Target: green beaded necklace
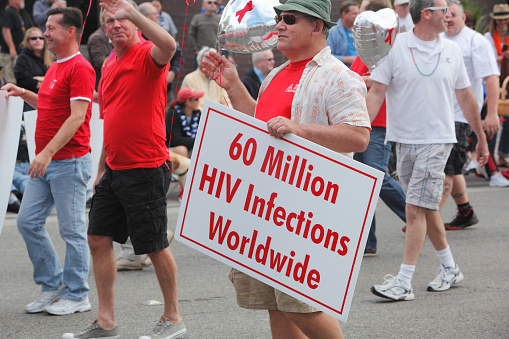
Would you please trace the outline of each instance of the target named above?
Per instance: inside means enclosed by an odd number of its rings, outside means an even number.
[[[409,47],[412,57],[414,64],[416,67],[419,73],[424,76],[430,76],[435,72],[438,67],[441,56],[441,51],[439,54],[438,58],[437,63],[433,71],[429,74],[424,74],[419,68],[417,64],[413,53],[412,48]]]

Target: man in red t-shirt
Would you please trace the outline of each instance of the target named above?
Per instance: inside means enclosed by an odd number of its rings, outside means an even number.
[[[104,30],[114,47],[115,55],[110,58],[107,67],[103,68],[101,82],[104,123],[104,152],[106,163],[104,173],[96,186],[90,210],[88,236],[99,299],[97,320],[80,334],[65,334],[64,338],[115,338],[119,336],[114,309],[114,287],[116,272],[116,264],[112,241],[123,243],[130,237],[135,254],[148,254],[153,264],[164,297],[164,312],[153,331],[143,338],[177,338],[187,332],[179,312],[177,290],[177,268],[169,247],[167,236],[167,212],[166,197],[171,177],[171,162],[165,145],[166,135],[165,123],[166,87],[169,63],[176,49],[175,41],[168,32],[141,14],[132,0],[104,0],[100,3]],[[137,32],[138,28],[149,41],[140,41]]]
[[[361,78],[352,72],[340,61],[331,55],[330,48],[325,46],[329,28],[335,25],[330,19],[331,4],[329,0],[289,0],[283,5],[274,7],[277,22],[278,38],[277,48],[290,60],[271,72],[264,80],[261,86],[257,102],[253,99],[239,78],[234,64],[216,52],[209,52],[200,66],[211,79],[215,79],[227,92],[235,109],[266,122],[269,134],[280,139],[287,133],[291,133],[351,157],[351,153],[363,151],[367,146],[369,139],[369,118],[365,104],[366,90]],[[261,282],[239,271],[233,269],[230,276],[237,293],[237,302],[241,307],[251,309],[265,309],[269,311],[272,338],[343,338],[342,332],[337,320],[333,317]]]
[[[87,183],[91,176],[90,135],[89,125],[95,78],[95,73],[91,65],[79,52],[79,41],[83,26],[82,12],[73,8],[56,8],[49,11],[45,34],[49,49],[58,57],[48,70],[37,94],[9,84],[1,88],[8,91],[8,96],[20,96],[29,104],[38,110],[35,135],[36,155],[29,166],[28,173],[31,177],[28,182],[17,220],[18,228],[24,239],[34,268],[34,279],[37,284],[42,285],[42,291],[36,301],[27,305],[24,310],[28,313],[37,313],[45,310],[51,314],[60,315],[89,311],[91,307],[88,298],[89,287],[87,281],[89,269],[89,252],[86,235],[86,218],[85,214]],[[66,241],[66,252],[64,269],[63,270],[50,238],[43,226],[44,222],[55,205],[56,207],[61,237]]]

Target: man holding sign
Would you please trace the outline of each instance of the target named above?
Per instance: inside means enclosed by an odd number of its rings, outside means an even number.
[[[82,13],[76,8],[54,8],[49,11],[44,35],[47,40],[49,49],[57,56],[57,60],[49,69],[37,94],[10,84],[1,88],[8,91],[8,96],[19,96],[38,111],[35,135],[36,155],[29,166],[28,173],[31,177],[28,182],[17,221],[18,228],[26,244],[29,255],[34,267],[34,279],[37,284],[42,286],[42,292],[36,301],[27,305],[24,310],[28,313],[38,313],[44,310],[57,315],[71,314],[90,310],[91,306],[88,299],[89,250],[86,237],[86,218],[85,214],[87,183],[91,176],[92,166],[90,151],[90,131],[89,124],[95,79],[95,73],[91,65],[78,51],[78,45],[83,27]],[[60,233],[66,244],[65,264],[63,269],[49,236],[44,227],[45,220],[55,206],[59,223]]]
[[[235,67],[227,58],[214,52],[208,53],[201,66],[208,76],[222,86],[227,92],[235,109],[266,122],[270,135],[279,138],[291,133],[351,157],[353,152],[364,151],[369,141],[369,119],[365,103],[366,89],[360,77],[350,71],[344,64],[333,57],[326,43],[329,28],[335,25],[330,19],[331,4],[329,0],[289,0],[286,4],[275,7],[278,35],[278,49],[290,60],[270,73],[261,85],[258,103],[252,99],[240,80]],[[343,338],[341,329],[335,318],[277,290],[233,268],[230,277],[237,292],[237,301],[241,307],[251,309],[267,309],[270,315],[272,337],[277,338]]]

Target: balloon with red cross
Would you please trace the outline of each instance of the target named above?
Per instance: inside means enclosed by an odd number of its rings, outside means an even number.
[[[363,12],[357,16],[354,23],[353,32],[354,44],[358,55],[371,72],[381,60],[387,55],[394,44],[398,30],[399,25],[398,21],[398,17],[395,11],[389,8],[385,8],[376,12],[370,11]]]
[[[274,6],[280,5],[279,1],[275,0],[230,0],[224,9],[219,25],[217,41],[219,48],[238,53],[249,53],[258,52],[272,48],[277,44],[277,35]]]

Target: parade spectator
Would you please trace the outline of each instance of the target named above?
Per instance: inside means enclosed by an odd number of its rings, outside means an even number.
[[[509,52],[508,48],[509,44],[509,4],[497,4],[490,15],[492,19],[490,23],[489,30],[484,36],[488,39],[495,53],[496,59],[499,62],[500,76],[501,83],[509,74]],[[502,125],[502,131],[500,137],[498,149],[498,159],[497,163],[502,166],[509,166],[509,119],[505,119]]]
[[[336,24],[330,21],[331,4],[329,0],[289,0],[284,5],[276,6],[276,28],[279,34],[277,47],[289,60],[269,74],[262,84],[257,102],[253,99],[243,85],[237,73],[235,65],[214,51],[210,51],[201,65],[207,72],[210,79],[214,79],[219,84],[219,66],[221,70],[221,84],[228,93],[232,101],[233,108],[266,122],[269,134],[279,139],[290,132],[335,151],[351,157],[353,152],[363,152],[369,141],[369,118],[366,111],[365,101],[366,90],[361,78],[350,70],[341,62],[331,55],[330,48],[326,46],[326,39],[329,28]],[[241,307],[251,309],[265,309],[269,311],[272,338],[343,338],[340,326],[335,318],[277,290],[237,270],[233,269],[229,275],[237,292],[237,302]],[[290,87],[295,90],[287,91]]]
[[[477,19],[474,13],[468,10],[464,9],[464,13],[466,17],[465,21],[465,25],[469,28],[473,30],[476,30]]]
[[[482,109],[484,99],[483,86],[483,80],[486,87],[488,108],[483,127],[488,137],[495,141],[492,137],[496,134],[499,127],[499,118],[497,113],[499,92],[499,73],[494,55],[488,41],[480,34],[465,26],[465,16],[462,5],[455,2],[448,1],[450,17],[444,37],[455,42],[460,46],[468,76],[471,83],[470,87],[475,96],[479,110]],[[452,195],[459,211],[452,221],[444,224],[447,230],[456,230],[477,224],[479,220],[470,204],[466,190],[466,183],[463,173],[463,169],[468,159],[467,152],[468,138],[471,133],[471,129],[454,95],[454,108],[455,126],[457,142],[453,147],[445,168],[446,175],[440,208],[441,210],[450,194]],[[509,181],[498,172],[490,178],[490,186],[494,187],[509,186]],[[495,164],[490,156],[487,167],[489,167],[489,163]]]
[[[340,7],[340,14],[341,18],[337,21],[337,26],[331,28],[329,34],[327,41],[327,46],[330,46],[333,55],[349,67],[355,59],[357,53],[354,45],[353,34],[353,24],[359,12],[359,4],[354,1],[344,1]]]
[[[185,76],[182,82],[181,87],[190,87],[198,91],[206,93],[199,100],[198,108],[200,111],[203,109],[204,99],[206,98],[223,105],[231,106],[229,95],[215,82],[209,80],[201,68],[199,68]],[[206,53],[210,51],[216,49],[209,47],[203,47],[197,57],[198,62],[201,63]]]
[[[201,112],[198,108],[200,98],[205,94],[190,87],[182,87],[177,94],[177,101],[174,108],[170,108],[167,112],[165,120],[166,124],[166,146],[171,148],[172,151],[186,157],[191,157],[192,152],[200,118]]]
[[[159,14],[158,23],[158,24],[171,34],[175,39],[176,37],[178,32],[177,28],[174,23],[171,16],[167,13],[163,11],[162,10],[162,5],[161,0],[154,0],[150,3],[155,7]]]
[[[219,14],[215,14],[216,2],[211,0],[203,0],[202,5],[204,12],[193,16],[190,26],[189,41],[192,48],[195,52],[196,58],[203,47],[215,47],[216,45],[217,34],[220,18]],[[200,61],[196,59],[195,62],[195,68],[198,66]]]
[[[28,313],[36,313],[46,311],[51,314],[60,315],[89,311],[91,307],[88,298],[89,249],[86,237],[86,218],[85,211],[87,183],[91,175],[90,134],[89,124],[95,76],[92,66],[78,51],[78,45],[83,25],[81,10],[73,8],[55,8],[48,11],[47,29],[45,33],[49,50],[57,56],[57,61],[50,66],[37,94],[9,83],[1,89],[8,90],[8,96],[19,96],[38,111],[35,135],[36,155],[29,166],[28,173],[30,177],[25,192],[17,221],[18,228],[25,242],[34,270],[33,276],[35,283],[42,286],[42,291],[36,301],[27,305],[24,310]],[[56,206],[60,234],[66,244],[65,264],[63,268],[43,223]]]
[[[33,26],[31,19],[26,14],[23,10],[24,6],[24,0],[9,0],[9,4],[2,14],[0,25],[2,33],[1,38],[0,63],[3,67],[3,76],[7,82],[16,83],[16,81],[13,70],[16,59],[21,51],[21,42],[23,41],[24,33],[27,29]]]
[[[215,0],[214,2],[215,8],[215,12],[217,15],[221,15],[222,14],[224,10],[224,6],[222,6],[222,0]],[[200,13],[204,13],[206,10],[203,6]]]
[[[415,26],[413,30],[399,34],[387,57],[378,64],[371,76],[373,83],[367,98],[367,107],[372,119],[376,117],[387,93],[387,141],[396,142],[398,175],[406,195],[406,210],[407,228],[405,236],[403,262],[397,277],[387,276],[384,285],[374,285],[371,290],[375,295],[395,300],[414,300],[414,295],[411,283],[417,260],[427,234],[441,262],[437,277],[428,284],[428,291],[446,291],[454,284],[461,282],[464,277],[453,257],[447,241],[444,226],[438,210],[443,188],[444,168],[452,146],[456,141],[454,126],[453,95],[455,93],[464,115],[479,139],[478,158],[481,167],[485,164],[489,154],[486,138],[481,123],[476,101],[472,93],[459,46],[438,35],[446,30],[450,18],[446,0],[411,0],[410,11]]]
[[[275,64],[274,53],[270,50],[266,50],[266,51],[254,53],[252,55],[252,60],[253,68],[247,71],[244,75],[241,80],[251,96],[256,100],[258,96],[259,89],[265,77],[273,70]]]
[[[34,3],[33,10],[33,18],[38,28],[43,32],[45,32],[46,28],[47,14],[50,9],[60,7],[66,7],[67,5],[66,0],[38,0]]]
[[[54,56],[47,50],[47,43],[42,31],[36,27],[32,27],[26,31],[22,44],[21,44],[24,48],[17,59],[14,69],[14,73],[18,86],[22,87],[35,93],[38,93],[44,79],[44,77],[48,69],[54,61]],[[24,111],[32,110],[35,109],[25,102],[24,107]]]
[[[95,88],[97,91],[99,84],[101,77],[102,67],[105,61],[113,49],[113,46],[110,40],[106,35],[102,26],[101,18],[99,19],[101,26],[95,31],[91,34],[88,40],[87,47],[89,57],[92,65],[96,73],[96,83]]]
[[[399,33],[402,33],[411,30],[415,26],[409,11],[409,4],[410,0],[395,0],[395,10],[398,15],[399,27]]]
[[[405,206],[405,195],[400,184],[386,173],[389,159],[393,143],[389,141],[385,143],[386,129],[386,103],[384,101],[377,116],[371,123],[372,127],[369,144],[365,151],[355,153],[354,159],[379,170],[385,174],[380,192],[380,197],[384,202],[402,221],[406,223]],[[364,256],[373,256],[377,254],[376,221],[374,214],[365,248]],[[364,79],[369,90],[371,82],[369,79],[369,70],[359,57],[357,56],[350,68]],[[389,0],[365,0],[362,4],[366,10],[375,12],[384,8],[393,8]]]
[[[164,110],[166,105],[166,85],[169,63],[176,49],[175,41],[168,32],[141,14],[132,0],[105,0],[100,3],[104,30],[114,46],[115,54],[104,68],[100,84],[104,122],[104,139],[102,157],[106,161],[105,172],[97,175],[101,178],[95,189],[89,217],[88,237],[99,299],[98,313],[94,323],[79,334],[65,334],[63,338],[84,338],[119,337],[114,304],[114,290],[116,274],[115,256],[112,241],[123,243],[130,237],[136,255],[148,254],[153,264],[164,299],[164,311],[155,327],[149,334],[140,338],[177,338],[187,332],[179,311],[177,289],[177,268],[167,240],[167,205],[166,196],[171,178],[171,162],[165,144]],[[140,41],[137,30],[142,32],[150,41]]]

